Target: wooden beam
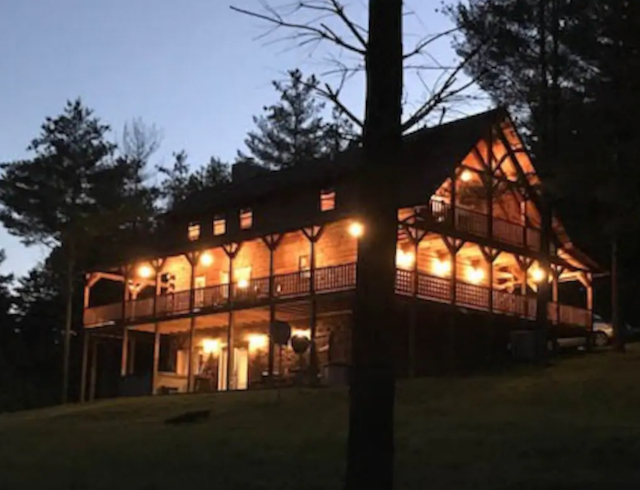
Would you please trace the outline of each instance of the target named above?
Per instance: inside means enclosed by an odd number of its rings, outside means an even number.
[[[97,371],[98,343],[96,339],[91,339],[91,368],[90,377],[89,396],[89,400],[94,402],[95,398],[96,389]]]
[[[90,337],[91,335],[89,330],[83,329],[83,339],[82,362],[81,372],[80,393],[80,403],[84,403],[86,400],[87,376],[88,364],[89,349]]]

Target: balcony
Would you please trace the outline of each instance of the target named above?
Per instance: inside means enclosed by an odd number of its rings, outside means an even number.
[[[84,326],[89,327],[124,321],[128,323],[168,319],[193,313],[214,312],[236,307],[250,307],[268,303],[270,299],[270,281],[268,277],[253,279],[245,283],[224,284],[193,290],[193,309],[191,309],[191,292],[187,290],[155,298],[150,298],[89,308],[84,311]],[[532,320],[536,318],[536,297],[511,294],[464,282],[456,281],[456,304],[461,307],[487,312],[492,309],[494,313]],[[396,293],[403,296],[415,296],[420,299],[450,304],[452,300],[451,279],[419,273],[399,269],[396,276]],[[354,290],[356,285],[356,263],[315,269],[313,291],[319,295]],[[273,300],[308,297],[312,292],[310,270],[273,276]],[[588,328],[591,324],[591,314],[588,310],[550,302],[548,313],[551,322]]]
[[[426,219],[430,221],[452,227],[459,231],[479,237],[492,238],[497,241],[507,244],[536,251],[540,250],[540,231],[535,228],[528,227],[499,218],[493,216],[490,234],[489,225],[489,216],[480,212],[458,207],[455,210],[455,219],[453,219],[453,211],[449,203],[437,200],[431,200]]]

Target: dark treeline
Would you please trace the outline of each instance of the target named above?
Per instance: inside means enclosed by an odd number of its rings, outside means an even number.
[[[97,265],[117,262],[119,257],[130,256],[162,227],[163,215],[175,209],[193,192],[230,182],[230,165],[214,156],[202,166],[190,164],[186,150],[175,152],[169,166],[153,165],[153,158],[161,143],[161,133],[154,127],[136,119],[124,127],[122,141],[112,142],[111,128],[80,100],[68,101],[60,115],[46,119],[28,148],[29,159],[1,164],[0,191],[0,219],[7,230],[27,245],[45,245],[51,252],[24,277],[0,276],[0,411],[41,406],[59,402],[62,379],[70,379],[62,388],[69,400],[76,399],[81,349],[84,272]],[[285,81],[273,82],[278,99],[254,119],[256,128],[246,136],[246,150],[238,152],[238,160],[249,160],[271,169],[291,166],[310,159],[330,157],[345,147],[351,127],[337,115],[326,110],[323,102],[316,98],[314,88],[318,82],[314,77],[305,78],[299,70],[292,70]],[[10,268],[12,258],[3,252],[0,258]]]

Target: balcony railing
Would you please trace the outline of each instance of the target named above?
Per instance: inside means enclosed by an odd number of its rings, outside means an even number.
[[[84,326],[95,326],[123,320],[127,322],[162,319],[191,313],[191,292],[187,290],[160,296],[155,299],[148,298],[116,304],[87,308],[84,313]],[[492,291],[485,287],[457,281],[455,295],[456,305],[467,308],[535,320],[537,304],[536,297],[512,294],[501,291]],[[270,299],[270,278],[258,278],[245,282],[219,285],[193,290],[193,312],[209,311],[236,306],[247,306],[263,304]],[[404,270],[397,270],[395,288],[397,295],[414,296],[420,299],[446,303],[452,303],[452,289],[451,280],[422,273]],[[317,295],[354,289],[356,284],[356,263],[315,269],[314,291]],[[273,299],[285,299],[311,295],[311,271],[302,271],[294,273],[273,276]],[[551,322],[584,327],[589,327],[591,323],[591,311],[570,306],[550,303],[548,307],[548,317]]]
[[[473,235],[483,237],[490,237],[501,242],[520,247],[524,247],[534,250],[539,250],[540,244],[540,230],[533,228],[525,227],[521,224],[512,222],[496,217],[492,218],[492,234],[489,233],[489,216],[485,213],[459,207],[455,208],[455,220],[452,219],[453,215],[451,204],[437,200],[431,200],[428,212],[428,218],[438,223],[445,224],[453,227],[457,230]]]

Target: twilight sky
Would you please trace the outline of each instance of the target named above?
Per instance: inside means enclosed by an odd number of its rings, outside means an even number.
[[[252,9],[260,8],[259,0],[1,0],[0,8],[0,162],[28,157],[26,147],[37,134],[44,117],[60,114],[66,100],[79,97],[113,128],[113,138],[117,139],[125,122],[137,117],[160,128],[164,136],[160,150],[153,158],[153,164],[170,162],[172,152],[185,149],[193,166],[200,166],[213,154],[231,162],[252,124],[251,117],[275,99],[270,81],[283,78],[286,70],[299,67],[306,73],[320,74],[329,70],[323,49],[292,49],[292,43],[271,44],[255,38],[265,31],[259,22],[231,11],[229,5]],[[440,32],[450,27],[449,19],[436,12],[441,0],[408,0],[406,4],[416,12],[406,20],[407,47],[423,35]],[[2,270],[23,274],[43,257],[44,251],[36,247],[27,249],[0,228],[0,246],[8,254]],[[359,115],[363,112],[364,90],[361,80],[353,79],[344,94],[345,102]],[[426,90],[414,76],[406,82],[409,107],[418,103]],[[455,56],[446,40],[429,51],[443,64],[451,64]],[[349,0],[353,13],[363,21],[367,1]],[[477,112],[478,107],[472,104],[460,108],[461,113]],[[273,5],[285,5],[290,0],[270,0]]]

